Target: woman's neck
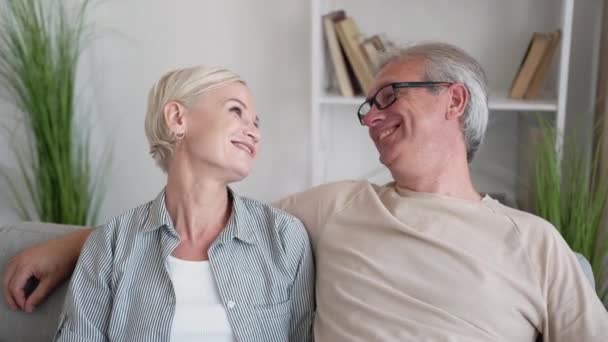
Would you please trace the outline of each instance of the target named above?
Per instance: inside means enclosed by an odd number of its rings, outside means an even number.
[[[204,173],[194,172],[188,168],[174,168],[169,170],[165,196],[167,209],[177,232],[183,242],[191,242],[196,244],[215,240],[227,223],[231,213],[231,204],[226,183],[217,180],[206,178]]]

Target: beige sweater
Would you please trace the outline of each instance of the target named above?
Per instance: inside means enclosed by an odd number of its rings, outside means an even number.
[[[301,219],[308,228],[315,249],[317,269],[317,311],[314,328],[316,342],[363,341],[509,341],[533,342],[540,332],[546,341],[608,341],[608,314],[585,278],[574,255],[561,237],[551,225],[540,218],[502,205],[488,196],[479,201],[469,201],[432,194],[397,189],[394,184],[376,186],[364,181],[348,181],[324,185],[282,200],[278,205]]]

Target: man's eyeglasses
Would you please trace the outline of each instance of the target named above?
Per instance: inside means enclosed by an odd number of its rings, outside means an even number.
[[[396,93],[399,88],[430,88],[438,86],[449,86],[454,83],[448,82],[422,81],[421,82],[399,82],[387,84],[381,88],[370,98],[361,104],[357,112],[358,118],[361,124],[364,125],[363,120],[365,116],[371,111],[373,105],[376,105],[376,108],[380,110],[387,108],[395,102],[397,98]]]

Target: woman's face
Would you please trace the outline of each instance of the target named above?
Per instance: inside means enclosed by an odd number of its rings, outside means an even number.
[[[257,113],[252,96],[247,86],[239,82],[234,82],[215,89],[199,97],[198,101],[187,109],[186,114],[182,117],[185,135],[183,139],[177,143],[176,154],[173,162],[178,162],[177,150],[196,168],[210,176],[214,176],[228,183],[241,180],[250,174],[257,155],[260,138]]]

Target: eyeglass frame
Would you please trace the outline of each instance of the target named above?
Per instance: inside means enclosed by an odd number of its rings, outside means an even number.
[[[397,100],[396,91],[397,89],[406,88],[432,88],[438,86],[450,86],[454,84],[454,82],[438,81],[412,81],[410,82],[399,82],[389,83],[383,86],[376,91],[374,95],[364,101],[359,107],[357,111],[357,116],[361,125],[366,126],[363,122],[364,117],[370,112],[375,104],[377,109],[382,110],[387,108],[391,106]],[[376,100],[376,96],[387,86],[391,86],[395,95],[393,100],[385,106],[381,107]],[[363,106],[367,104],[369,105],[369,111],[365,114],[360,114]]]

